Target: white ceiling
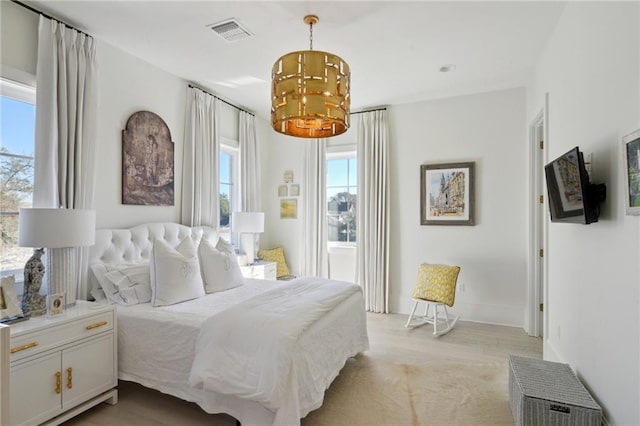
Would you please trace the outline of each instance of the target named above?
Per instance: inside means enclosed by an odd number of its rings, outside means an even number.
[[[318,1],[256,2],[234,1],[49,1],[26,1],[30,5],[167,71],[207,89],[215,94],[263,117],[269,117],[271,68],[276,59],[289,51],[309,49],[309,27],[301,21],[305,14],[317,14],[321,20],[314,28],[314,49],[328,51],[339,55],[351,66],[352,110],[524,86],[564,6],[562,2],[522,2],[516,1],[480,2]],[[255,36],[235,42],[226,42],[206,26],[234,17]],[[441,73],[438,69],[445,64],[456,64],[455,72]]]

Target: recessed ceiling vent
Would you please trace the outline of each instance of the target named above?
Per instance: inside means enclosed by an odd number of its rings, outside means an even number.
[[[227,20],[217,23],[206,26],[211,29],[227,42],[232,42],[237,41],[254,35],[251,33],[238,22],[235,18],[232,18]]]

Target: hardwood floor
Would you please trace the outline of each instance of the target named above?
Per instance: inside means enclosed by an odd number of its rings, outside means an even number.
[[[508,360],[510,354],[539,358],[542,358],[542,339],[530,337],[520,328],[461,321],[456,326],[450,333],[440,337],[433,337],[433,326],[427,325],[411,329],[403,328],[408,315],[390,314],[386,315],[368,314],[367,320],[371,351],[396,362],[405,362],[431,360],[445,360],[463,362],[488,362]]]
[[[369,359],[400,364],[443,361],[460,363],[497,362],[506,362],[511,354],[536,358],[542,358],[542,339],[529,337],[522,329],[518,328],[459,321],[455,329],[445,336],[433,337],[431,326],[427,325],[413,329],[407,329],[403,326],[408,316],[396,314],[368,314],[368,328],[371,349],[365,353]],[[207,414],[198,406],[141,386],[134,383],[120,381],[119,386],[119,404],[112,406],[104,403],[65,423],[67,425],[205,425],[213,426],[235,425],[234,419],[224,414]],[[331,400],[327,399],[325,405],[309,415],[309,419],[303,419],[303,425],[321,424],[320,418],[323,410],[331,410]]]

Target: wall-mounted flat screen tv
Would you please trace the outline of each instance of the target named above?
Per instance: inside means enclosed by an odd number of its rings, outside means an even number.
[[[562,222],[588,224],[599,221],[600,205],[606,198],[606,184],[594,184],[590,183],[589,175],[586,169],[583,156],[578,147],[576,147],[554,160],[545,166],[545,174],[546,178],[550,213],[552,222]]]

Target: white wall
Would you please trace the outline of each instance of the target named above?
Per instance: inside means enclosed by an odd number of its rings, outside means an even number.
[[[455,264],[462,266],[454,309],[466,320],[523,326],[524,317],[526,270],[526,177],[524,169],[526,152],[525,117],[525,92],[523,88],[390,107],[390,140],[391,234],[390,299],[392,312],[409,313],[419,264],[423,262]],[[475,226],[420,226],[420,165],[476,161]]]
[[[186,91],[187,86],[184,81],[118,49],[106,43],[99,41],[96,48],[99,71],[99,99],[96,156],[98,160],[96,166],[96,195],[94,205],[96,212],[97,228],[122,228],[139,224],[144,221],[153,222],[180,222],[180,216],[182,156]],[[174,145],[174,206],[159,206],[125,205],[121,204],[122,184],[122,132],[129,118],[135,111],[145,110],[153,112],[160,116],[169,127]]]
[[[528,97],[527,122],[531,122],[543,105],[545,92],[549,94],[549,114],[546,160],[551,160],[578,145],[585,155],[592,154],[592,182],[607,184],[607,196],[599,222],[588,226],[572,224],[548,224],[548,242],[547,335],[544,341],[544,357],[548,359],[569,363],[602,406],[610,423],[623,425],[640,424],[638,405],[640,398],[639,346],[640,248],[639,217],[625,216],[621,137],[640,127],[640,47],[638,2],[569,2],[539,62]]]
[[[304,145],[308,140],[282,135],[275,132],[266,124],[261,128],[268,132],[261,147],[263,184],[262,203],[265,214],[265,232],[260,239],[260,249],[266,249],[280,246],[284,248],[286,260],[292,275],[299,275],[303,255],[302,250],[303,213],[304,163],[305,156]],[[300,184],[302,195],[297,197],[285,197],[290,199],[297,199],[297,219],[280,219],[280,200],[285,198],[278,197],[278,186],[284,184],[284,170],[292,170],[294,176],[293,183]]]

